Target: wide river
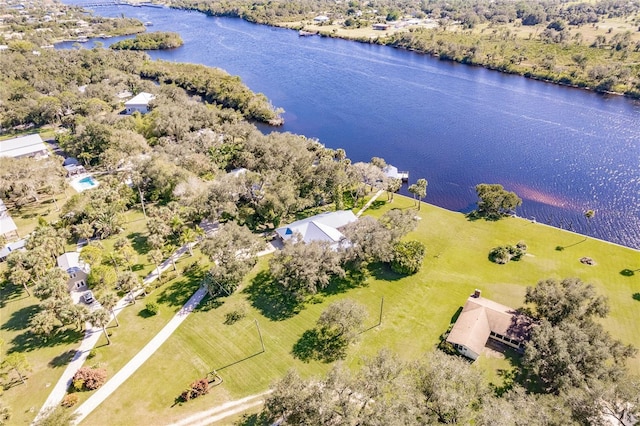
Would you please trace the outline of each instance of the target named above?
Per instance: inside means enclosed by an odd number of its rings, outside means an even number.
[[[427,56],[393,48],[319,37],[299,37],[295,31],[251,24],[238,19],[209,17],[200,13],[148,7],[109,6],[95,8],[95,14],[114,17],[124,15],[152,23],[148,31],[176,31],[184,38],[185,46],[169,51],[149,52],[152,58],[220,67],[240,77],[252,90],[264,93],[276,106],[285,108],[285,125],[278,129],[317,138],[328,147],[345,149],[352,161],[368,161],[374,156],[382,157],[400,169],[409,171],[411,182],[424,177],[429,183],[426,201],[452,210],[466,212],[472,210],[476,199],[474,187],[477,183],[500,183],[524,199],[516,214],[544,223],[640,249],[640,103],[617,96],[607,96],[443,61]],[[595,217],[588,224],[583,215],[588,208],[596,211]],[[106,45],[118,39],[100,40]],[[58,47],[71,47],[71,42]],[[72,3],[82,5],[83,0]]]

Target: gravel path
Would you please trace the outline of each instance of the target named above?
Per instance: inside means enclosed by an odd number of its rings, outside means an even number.
[[[264,397],[272,392],[271,390],[259,394],[253,395],[237,400],[228,402],[216,407],[197,413],[170,425],[171,426],[205,426],[231,416],[239,414],[249,409],[260,405],[264,403]]]
[[[78,416],[75,420],[75,424],[79,423],[97,407],[123,383],[162,345],[197,306],[207,293],[206,288],[202,286],[187,302],[180,310],[158,334],[120,370],[75,411]]]
[[[102,329],[87,323],[84,337],[72,360],[67,367],[54,387],[40,410],[36,416],[34,422],[38,420],[50,409],[54,408],[60,404],[72,382],[73,377],[77,371],[85,362],[90,352],[95,346],[100,338]],[[160,273],[172,267],[174,261],[176,261],[189,250],[188,244],[181,247],[160,265]],[[131,300],[129,294],[119,301],[114,309],[114,314],[117,316],[123,309],[131,304]],[[217,231],[218,224],[211,222],[204,222],[200,225],[207,235]],[[158,277],[158,267],[142,280],[145,285],[155,281]],[[139,290],[132,295],[136,297],[143,292]],[[189,243],[191,247],[195,246],[197,242]],[[184,307],[176,316],[185,309]]]

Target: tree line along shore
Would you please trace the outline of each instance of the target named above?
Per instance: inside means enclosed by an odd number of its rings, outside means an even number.
[[[352,162],[343,149],[331,149],[301,135],[273,132],[265,136],[251,121],[276,121],[279,113],[263,95],[253,93],[238,78],[216,68],[151,60],[144,53],[96,48],[34,53],[17,49],[0,54],[0,124],[7,134],[39,130],[82,165],[100,185],[79,193],[69,188],[59,154],[42,160],[0,157],[0,195],[27,240],[26,251],[14,251],[2,265],[0,361],[4,391],[0,397],[0,423],[31,422],[78,346],[86,318],[101,326],[104,336],[63,401],[47,420],[68,424],[76,407],[113,375],[164,326],[198,288],[204,286],[209,294],[195,313],[142,369],[88,417],[89,425],[109,417],[114,423],[145,424],[176,420],[226,400],[275,389],[261,413],[241,420],[246,424],[271,424],[277,417],[288,423],[335,424],[377,419],[380,423],[457,423],[496,424],[497,409],[504,424],[596,424],[605,416],[639,415],[637,332],[639,293],[637,251],[508,216],[523,200],[496,184],[478,184],[478,210],[467,216],[421,203],[428,194],[428,181],[419,178],[408,187],[415,199],[393,195],[403,182],[385,177],[385,160],[375,157],[368,162]],[[527,313],[539,324],[523,352],[481,358],[473,366],[456,355],[445,339],[461,305],[477,287],[484,295]],[[291,222],[325,212],[357,210],[377,191],[383,192],[363,217],[342,229],[352,243],[334,251],[327,242],[285,243],[282,250],[258,259],[266,235]],[[78,255],[91,267],[86,283],[102,306],[92,312],[69,296],[66,272],[55,265],[62,253],[76,250],[78,240],[92,240]],[[200,244],[149,287],[141,280],[179,247],[203,238]],[[154,95],[147,113],[122,114],[124,97],[142,92]],[[132,301],[115,324],[106,325],[115,300],[129,296]],[[215,235],[203,236],[202,219],[221,224]],[[225,379],[221,388],[209,387],[212,370]]]
[[[193,2],[189,0],[173,0],[170,6],[197,10],[215,16],[231,16],[262,24],[289,27],[324,36],[345,38],[367,43],[376,43],[433,55],[443,60],[449,60],[565,85],[583,88],[605,93],[615,93],[634,98],[640,97],[640,76],[636,65],[640,59],[640,6],[635,2],[626,3],[607,0],[584,3],[538,2],[516,3],[504,1],[492,2],[481,0],[470,2],[404,2],[401,6],[393,2],[378,2],[374,5],[353,1],[330,5],[322,1],[271,2],[267,3],[247,1],[223,2]]]

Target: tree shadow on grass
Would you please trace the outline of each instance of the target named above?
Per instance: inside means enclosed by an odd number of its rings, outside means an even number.
[[[388,263],[383,263],[379,262],[368,265],[368,271],[371,275],[377,279],[387,281],[396,281],[406,277],[407,275],[397,273],[393,271]]]
[[[25,289],[21,286],[14,285],[7,282],[6,281],[0,289],[0,308],[5,307],[8,302],[16,301],[25,298],[29,297],[24,290]]]
[[[293,356],[304,362],[308,362],[311,360],[318,360],[327,363],[333,362],[346,356],[347,344],[346,340],[333,337],[324,336],[320,330],[315,328],[310,330],[305,331],[298,341],[294,345],[292,351]]]
[[[197,311],[206,312],[210,310],[218,308],[224,304],[223,298],[218,296],[214,297],[207,295],[195,309]]]
[[[29,328],[29,320],[40,310],[39,306],[34,304],[20,309],[12,313],[10,317],[0,328],[1,330],[16,331],[23,330]]]
[[[387,204],[388,203],[384,200],[376,200],[367,208],[373,210],[377,210],[381,208]]]
[[[266,426],[271,425],[276,423],[273,423],[274,419],[269,419],[265,414],[261,413],[254,413],[252,414],[244,414],[239,420],[234,423],[234,426]]]
[[[140,310],[137,315],[142,318],[146,319],[151,317],[157,315],[157,313],[153,313],[148,310],[147,308],[144,308]]]
[[[16,336],[11,342],[13,344],[12,348],[8,351],[9,353],[18,352],[29,352],[40,348],[71,344],[79,342],[84,338],[84,331],[68,328],[61,330],[50,337],[45,339],[38,335],[29,331]]]
[[[18,377],[13,377],[10,379],[5,379],[4,383],[2,385],[2,389],[6,391],[16,386],[24,384]],[[26,380],[29,377],[25,377]]]
[[[198,270],[190,270],[185,272],[183,278],[175,281],[170,285],[162,290],[157,299],[157,302],[163,304],[170,306],[183,306],[187,301],[200,286],[202,279],[202,273]]]
[[[132,246],[137,253],[141,255],[146,255],[150,250],[150,249],[147,243],[147,237],[142,234],[138,232],[134,232],[127,235],[127,239],[131,241]]]
[[[261,271],[242,292],[248,294],[248,299],[255,308],[261,311],[262,315],[274,321],[279,321],[290,318],[301,311],[302,305],[293,295],[289,294],[276,284],[270,275],[267,271]]]
[[[565,249],[570,248],[585,242],[587,239],[585,236],[583,239],[574,243],[567,245],[564,246],[560,245],[556,246],[555,249],[557,251],[562,251]]]
[[[55,357],[48,363],[49,367],[56,368],[62,367],[68,365],[73,359],[76,354],[76,349],[70,349],[60,354]]]
[[[639,301],[640,301],[640,292],[636,293],[634,293],[632,297],[634,300]]]
[[[345,277],[336,277],[332,278],[328,286],[323,289],[319,290],[318,294],[327,295],[333,295],[343,293],[350,289],[362,286],[364,286],[369,274],[368,270],[361,271],[357,270],[347,270]]]

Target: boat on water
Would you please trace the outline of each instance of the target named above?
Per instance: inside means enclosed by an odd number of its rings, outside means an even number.
[[[148,27],[149,26],[153,26],[153,23],[150,21],[148,21],[144,23],[144,26]]]
[[[299,36],[312,36],[317,34],[318,33],[304,30],[300,30],[299,32]]]

